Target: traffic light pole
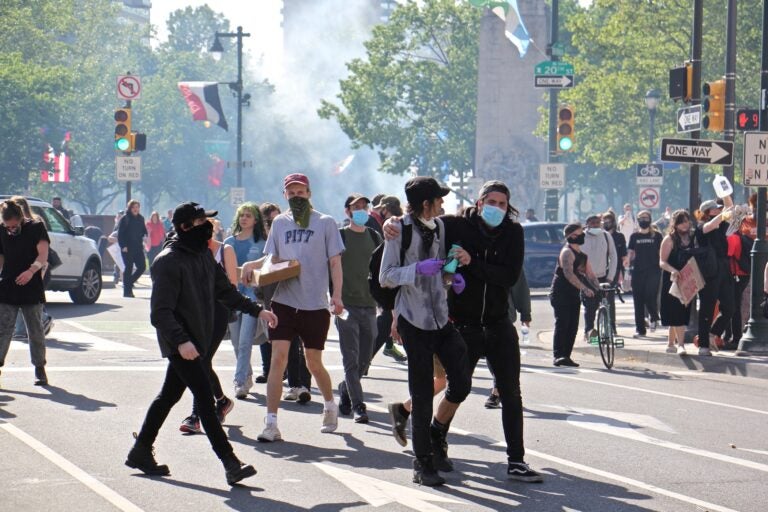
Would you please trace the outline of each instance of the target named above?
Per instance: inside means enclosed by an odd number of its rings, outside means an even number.
[[[737,28],[736,24],[737,4],[736,0],[728,0],[727,11],[726,46],[726,53],[725,66],[726,70],[725,79],[725,99],[724,122],[724,140],[729,141],[734,141],[735,137],[735,92],[736,70],[736,32]],[[730,183],[734,184],[734,165],[723,167],[723,173]]]
[[[768,245],[765,240],[766,220],[766,199],[767,191],[766,187],[758,187],[757,196],[757,210],[755,214],[757,219],[757,236],[751,252],[751,300],[750,317],[746,330],[739,343],[737,355],[748,355],[752,353],[768,354],[768,320],[764,318],[761,310],[760,303],[763,297],[763,279],[765,266],[768,261]],[[768,4],[763,1],[763,18],[761,72],[760,125],[760,132],[768,132],[768,107],[766,99],[768,92]]]
[[[128,202],[132,199],[132,183],[130,180],[126,181],[126,198],[125,203],[127,206]],[[132,105],[131,100],[126,100],[126,107],[131,110]],[[127,136],[130,137],[130,131]]]
[[[557,151],[557,125],[558,89],[552,87],[549,91],[549,145],[547,159],[547,163],[555,163],[559,162],[559,157]],[[559,0],[552,0],[551,27],[551,38],[548,50],[551,61],[556,61],[560,58],[551,51],[558,40],[558,32]],[[558,214],[558,189],[547,189],[545,199],[545,217],[547,221],[556,222]],[[565,208],[567,213],[567,204]]]

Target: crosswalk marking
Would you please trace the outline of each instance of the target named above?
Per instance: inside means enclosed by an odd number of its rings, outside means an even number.
[[[126,344],[105,339],[86,332],[64,331],[55,330],[48,337],[48,344],[52,340],[63,343],[69,343],[87,350],[91,350],[107,352],[143,352],[147,349],[136,347]],[[13,340],[10,346],[10,350],[28,350],[28,344],[17,340]],[[50,349],[57,348],[49,345]]]

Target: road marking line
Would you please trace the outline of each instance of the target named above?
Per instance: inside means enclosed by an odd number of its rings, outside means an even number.
[[[68,332],[57,331],[49,337],[58,341],[83,346],[88,350],[118,352],[143,352],[147,350],[123,343],[113,341],[85,332]]]
[[[625,385],[599,381],[577,377],[568,374],[555,371],[525,367],[521,367],[521,372],[549,375],[566,379],[611,387],[638,392],[641,392],[676,399],[691,401],[719,407],[724,407],[732,409],[764,415],[768,415],[768,411],[719,402],[712,401],[698,398],[682,396],[682,395],[646,389]],[[598,373],[594,370],[587,370],[589,371],[577,370],[581,373]]]
[[[143,510],[72,463],[36,439],[25,432],[12,425],[0,420],[0,427],[19,440],[24,443],[74,478],[120,510],[128,512],[143,512]]]
[[[612,473],[571,461],[537,451],[526,449],[526,453],[539,458],[555,463],[608,479],[651,492],[665,496],[700,507],[704,510],[715,512],[737,512],[736,510],[725,507],[694,498],[650,484],[637,480]]]
[[[97,332],[97,330],[86,326],[79,322],[71,320],[60,320],[56,319],[56,323],[64,324],[82,331],[87,332]],[[57,333],[57,330],[54,329],[54,333]]]

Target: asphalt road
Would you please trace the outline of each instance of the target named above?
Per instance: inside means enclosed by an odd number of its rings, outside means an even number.
[[[484,364],[477,369],[472,394],[458,412],[449,440],[456,467],[443,488],[431,489],[411,484],[411,447],[401,448],[392,438],[385,404],[407,397],[406,367],[380,354],[364,383],[372,423],[362,426],[345,417],[335,434],[321,434],[321,396],[313,389],[313,401],[304,406],[284,402],[278,418],[285,443],[263,444],[255,441],[264,423],[264,385],[256,385],[248,400],[238,402],[224,425],[240,458],[255,465],[259,474],[231,489],[204,435],[182,436],[177,427],[192,405],[187,394],[171,414],[155,445],[158,462],[170,465],[171,477],[147,478],[122,464],[149,403],[158,390],[165,370],[148,319],[149,287],[136,288],[137,299],[122,299],[119,289],[105,290],[98,305],[72,306],[65,294],[50,294],[50,310],[57,321],[48,343],[49,388],[35,387],[26,344],[14,342],[0,380],[0,511],[153,511],[222,510],[253,511],[419,510],[423,512],[501,510],[556,511],[763,511],[768,494],[767,380],[649,367],[619,367],[608,373],[597,359],[582,358],[580,369],[554,369],[549,351],[524,346],[522,383],[526,413],[527,461],[546,476],[542,485],[507,481],[500,411],[482,407],[492,382]],[[532,336],[552,326],[551,311],[545,299],[535,299]],[[229,343],[225,340],[215,362],[223,383],[230,382],[235,360]],[[331,340],[325,358],[335,384],[343,376],[337,342]],[[255,349],[254,365],[261,364]]]

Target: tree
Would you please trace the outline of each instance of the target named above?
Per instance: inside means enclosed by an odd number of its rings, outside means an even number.
[[[340,82],[339,104],[324,99],[318,112],[322,118],[336,120],[356,148],[367,146],[377,151],[381,161],[380,170],[400,175],[415,166],[422,175],[444,175],[454,171],[463,172],[473,167],[477,89],[477,56],[480,12],[467,3],[450,0],[426,0],[418,3],[411,0],[393,11],[388,23],[375,27],[371,39],[365,43],[366,59],[353,59],[347,66],[351,75]]]

